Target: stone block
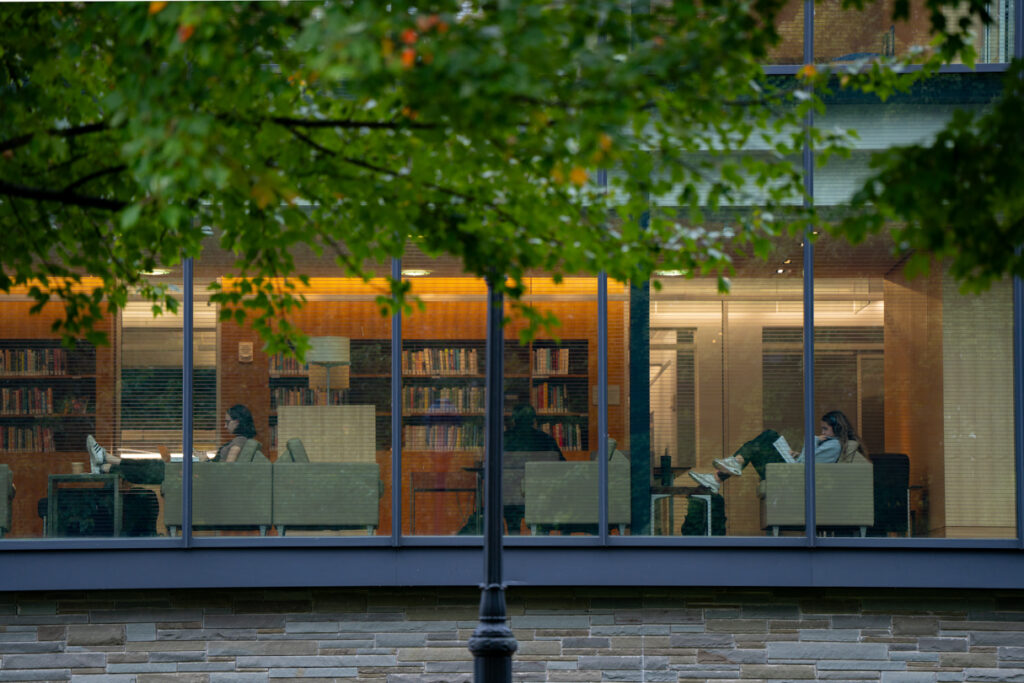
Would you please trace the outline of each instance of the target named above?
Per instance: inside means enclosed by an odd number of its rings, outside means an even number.
[[[775,642],[766,643],[769,664],[774,660],[848,660],[852,659],[875,660],[885,660],[889,651],[885,644],[862,643],[831,643]]]
[[[893,617],[880,615],[833,615],[831,618],[833,628],[853,628],[862,629],[866,628],[877,629],[890,629]]]
[[[561,643],[556,640],[546,640],[542,641],[527,641],[519,644],[519,648],[516,654],[523,655],[557,655],[561,654]]]
[[[804,642],[813,641],[854,642],[858,642],[860,638],[860,631],[856,629],[842,629],[835,628],[831,629],[805,629],[799,631],[799,640]]]
[[[968,647],[968,642],[966,638],[921,637],[918,641],[918,650],[923,651],[950,652],[958,652],[967,651]]]
[[[984,683],[1024,683],[1024,668],[969,668],[964,671],[966,681],[970,681]]]
[[[767,652],[763,649],[710,649],[708,650],[700,650],[698,654],[698,662],[703,663],[722,662],[736,664],[764,664],[767,660]]]
[[[343,678],[355,678],[359,676],[359,670],[356,668],[307,668],[293,669],[288,668],[284,669],[273,669],[268,672],[270,679],[279,678],[297,678],[301,679],[318,678],[326,679]]]
[[[642,657],[636,656],[580,656],[578,659],[578,667],[581,669],[595,669],[603,671],[628,669],[631,670],[641,670],[643,666]]]
[[[932,636],[939,634],[939,619],[934,617],[893,616],[892,621],[892,635]]]
[[[881,683],[936,683],[936,672],[890,672],[886,671],[881,673]]]
[[[450,661],[471,660],[473,655],[465,648],[425,647],[427,648],[399,648],[396,653],[398,661],[404,663],[424,661],[440,661],[438,660]]]
[[[173,662],[177,663],[192,662],[200,662],[205,660],[206,652],[198,650],[186,651],[154,652],[149,654],[149,661],[154,662]],[[111,658],[108,654],[108,665]]]
[[[62,641],[65,639],[66,631],[66,626],[40,626],[35,630],[37,631],[36,638],[39,641],[51,641],[58,640]]]
[[[760,679],[786,680],[809,679],[815,678],[814,665],[798,665],[746,664],[741,667],[741,677],[745,679],[751,678]]]
[[[998,664],[996,653],[968,652],[966,653],[941,653],[939,657],[940,666],[945,667],[968,668],[996,668]]]
[[[1024,661],[1024,643],[1022,646],[1016,647],[998,647],[998,656],[1001,661]]]
[[[268,673],[228,672],[214,672],[209,674],[209,683],[262,683],[266,681],[268,677]]]
[[[27,671],[0,671],[0,682],[13,681],[53,681],[70,680],[71,676],[70,670],[64,669],[65,670],[45,669],[47,670]]]
[[[125,625],[126,637],[127,641],[156,641],[156,624],[151,622],[149,623],[141,622],[143,623],[130,623]]]
[[[586,638],[570,637],[562,640],[562,649],[602,649],[610,647],[610,639],[606,637],[595,638]]]
[[[293,621],[285,623],[285,633],[321,633],[336,634],[340,629],[340,624],[336,621]]]
[[[210,656],[280,655],[317,655],[317,646],[315,642],[306,640],[270,640],[266,641],[252,640],[244,641],[212,641],[207,643],[207,651]]]
[[[34,642],[8,642],[0,642],[0,654],[4,655],[13,654],[43,653],[48,652],[57,652],[61,651],[61,643],[57,641]]]
[[[392,648],[399,647],[417,647],[425,645],[427,638],[427,634],[423,633],[379,633],[375,635],[375,644],[379,647],[388,647]]]
[[[693,648],[712,648],[729,647],[734,645],[734,639],[732,635],[727,633],[718,633],[714,634],[702,633],[700,634],[672,634],[670,642],[672,647]]]
[[[78,624],[67,626],[67,646],[88,646],[121,645],[126,641],[126,631],[123,624]]]
[[[45,654],[15,654],[3,656],[3,666],[4,670],[15,669],[56,669],[102,667],[106,666],[106,656],[102,653],[49,653]]]
[[[107,672],[111,674],[146,673],[173,673],[177,671],[175,663],[171,662],[162,663],[152,662],[145,662],[141,663],[131,663],[107,664]]]
[[[206,614],[202,625],[206,628],[214,628],[218,629],[229,628],[258,629],[284,629],[286,620],[284,615],[276,614]]]
[[[907,667],[906,662],[900,661],[874,660],[823,660],[816,662],[816,666],[819,671],[872,671],[876,672],[883,671],[904,671]]]
[[[938,662],[940,655],[938,652],[920,652],[916,651],[898,652],[890,651],[890,660],[895,661],[920,662]]]
[[[589,617],[585,615],[524,615],[522,616],[513,616],[510,621],[510,627],[516,629],[585,629],[590,627]]]
[[[971,646],[1019,646],[1024,643],[1024,631],[972,631],[970,634],[970,642]]]

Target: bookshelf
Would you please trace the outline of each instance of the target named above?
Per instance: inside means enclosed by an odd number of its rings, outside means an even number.
[[[85,435],[94,429],[96,405],[96,351],[92,345],[82,342],[72,349],[63,348],[57,340],[35,339],[5,339],[0,342],[0,454],[21,454],[84,453]]]
[[[410,452],[479,451],[484,446],[485,395],[485,345],[482,339],[405,339],[401,353],[402,383],[401,392],[403,449]],[[553,435],[564,451],[586,451],[589,447],[589,345],[586,339],[559,341],[536,341],[523,347],[515,340],[505,340],[505,379],[506,420],[516,406],[528,401],[538,413],[537,427]],[[276,450],[276,411],[281,405],[371,404],[376,406],[377,449],[383,451],[391,449],[390,340],[375,339],[351,339],[351,383],[349,389],[319,390],[309,389],[308,367],[281,355],[269,357],[271,449]]]

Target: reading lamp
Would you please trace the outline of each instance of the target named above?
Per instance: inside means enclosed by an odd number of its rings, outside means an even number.
[[[331,376],[331,367],[350,365],[350,339],[346,337],[334,336],[310,337],[311,348],[306,355],[306,361],[312,365],[323,366],[326,370],[326,380],[327,402],[330,405]],[[338,388],[347,388],[348,384],[346,376]]]

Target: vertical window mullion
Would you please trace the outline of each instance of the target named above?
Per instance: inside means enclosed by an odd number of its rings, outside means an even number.
[[[402,460],[401,456],[402,416],[401,386],[402,380],[401,365],[402,331],[401,308],[392,312],[391,345],[391,437],[392,460],[391,487],[392,528],[391,533],[393,546],[400,545],[402,533],[402,486]],[[401,279],[401,259],[395,258],[391,262],[391,277],[395,280]]]
[[[598,276],[598,435],[598,449],[599,497],[599,536],[603,545],[608,543],[608,517],[609,513],[608,480],[608,332],[607,273],[601,272]]]
[[[804,270],[803,275],[803,296],[804,418],[805,516],[805,533],[809,545],[814,546],[816,534],[814,460],[815,434],[814,397],[814,253],[811,241],[811,231],[808,227],[804,232],[803,249]],[[805,206],[813,204],[813,185],[814,167],[813,148],[811,142],[810,129],[813,125],[813,111],[808,111],[804,123],[805,130],[803,152],[804,187],[807,195],[804,200]],[[803,55],[805,64],[814,64],[814,0],[804,0],[804,38]]]
[[[193,258],[187,257],[183,264],[183,303],[182,386],[183,405],[182,438],[182,534],[185,546],[189,547],[192,542],[192,475],[193,424],[194,332],[194,303]]]

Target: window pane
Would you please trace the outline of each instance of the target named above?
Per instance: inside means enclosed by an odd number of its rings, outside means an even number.
[[[787,489],[769,497],[764,480],[768,470],[786,462],[781,451],[800,450],[802,430],[802,264],[800,243],[780,240],[769,262],[734,253],[736,272],[729,295],[719,294],[715,278],[666,273],[658,277],[661,288],[623,290],[619,297],[630,297],[629,336],[611,332],[616,321],[609,315],[612,363],[627,349],[631,384],[630,448],[634,483],[645,464],[638,452],[650,462],[647,489],[632,489],[634,517],[646,506],[650,526],[633,525],[633,534],[678,535],[761,535],[777,528],[780,533],[803,533],[802,494]]]
[[[66,349],[51,330],[51,323],[64,313],[60,304],[48,304],[37,314],[29,314],[31,303],[25,292],[15,291],[0,300],[4,336],[0,343],[0,481],[7,505],[0,506],[0,530],[12,538],[154,536],[163,533],[163,501],[159,493],[165,463],[152,445],[159,435],[168,436],[170,445],[181,442],[181,318],[170,314],[155,319],[148,305],[131,299],[122,317],[101,320],[97,328],[107,334],[110,344],[97,346],[81,341]],[[152,277],[169,286],[172,294],[181,292],[181,272],[168,269]],[[161,345],[143,331],[157,325],[163,330]],[[81,283],[84,292],[98,285],[87,278]],[[94,457],[90,458],[89,435],[95,439]],[[138,397],[149,397],[144,405]]]
[[[847,460],[817,466],[818,522],[820,533],[913,536],[992,538],[1015,536],[1012,370],[1012,283],[1002,281],[982,295],[962,295],[942,264],[934,264],[929,274],[908,279],[890,237],[882,234],[857,247],[823,237],[815,245],[815,418],[823,418],[820,460]],[[851,160],[834,160],[816,172],[816,203],[837,210],[866,174],[869,153],[893,144],[930,139],[958,107],[980,109],[998,90],[998,77],[945,75],[886,103],[837,101],[830,106],[822,125],[848,127],[853,120],[865,131]],[[865,453],[873,468],[863,462]]]
[[[388,290],[383,281],[341,277],[331,262],[306,251],[295,253],[297,271],[311,276],[308,287],[295,283],[307,303],[288,315],[288,321],[309,336],[312,346],[303,365],[284,353],[268,353],[250,322],[240,326],[233,320],[217,321],[215,337],[197,326],[207,318],[215,321],[217,311],[209,303],[207,285],[214,280],[230,290],[233,280],[223,277],[230,257],[212,248],[197,266],[196,322],[197,332],[194,450],[193,457],[193,527],[199,535],[258,534],[336,536],[390,533],[390,318],[382,316],[375,298]],[[215,373],[205,372],[206,345],[215,363]]]
[[[598,481],[597,442],[590,437],[597,434],[597,278],[567,278],[559,285],[540,275],[526,279],[524,302],[535,307],[539,313],[555,315],[560,324],[553,330],[539,330],[532,341],[522,345],[518,335],[528,324],[507,304],[505,313],[511,318],[505,329],[505,410],[503,500],[508,534],[596,534],[598,529]],[[616,531],[628,527],[628,506],[621,505],[608,521]],[[625,500],[627,481],[615,481],[613,491]],[[625,468],[625,455],[619,453],[616,463]]]
[[[877,1],[870,3],[861,11],[844,9],[838,0],[815,3],[814,25],[815,33],[815,62],[847,62],[881,56],[906,56],[912,49],[927,47],[931,40],[929,15],[920,4],[912,4],[910,19],[895,24],[892,20],[892,3]],[[971,46],[975,49],[978,63],[1002,63],[1010,61],[1013,55],[1013,26],[1014,0],[996,0],[988,5],[994,20],[989,26],[982,26],[977,20],[972,27]],[[965,7],[944,9],[948,25],[954,25],[968,13]]]
[[[402,437],[403,533],[415,535],[476,535],[482,533],[481,519],[482,463],[484,442],[486,305],[486,284],[481,280],[464,275],[459,264],[452,259],[430,259],[415,251],[402,259],[403,273],[412,285],[412,291],[426,306],[402,317]]]

